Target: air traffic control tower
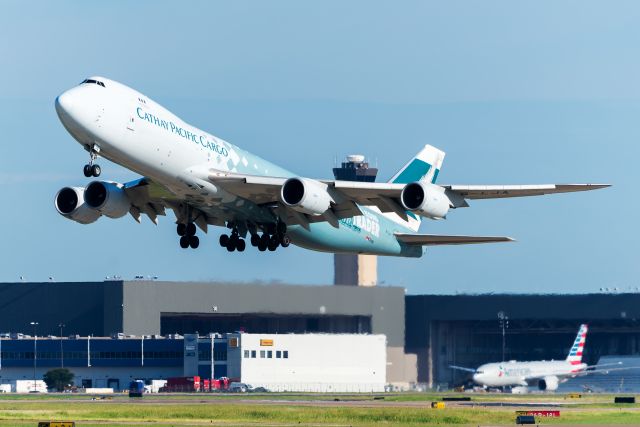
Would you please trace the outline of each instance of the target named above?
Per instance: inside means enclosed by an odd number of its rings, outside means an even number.
[[[334,254],[334,285],[361,286],[369,287],[377,285],[377,257],[373,255]],[[374,182],[376,178],[378,170],[377,168],[370,168],[363,155],[349,155],[340,167],[333,168],[334,177],[338,180],[349,181]]]

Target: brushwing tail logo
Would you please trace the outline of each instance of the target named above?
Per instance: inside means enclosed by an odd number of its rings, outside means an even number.
[[[393,183],[406,184],[413,182],[424,180],[428,182],[435,183],[444,160],[445,154],[444,152],[430,145],[426,145],[417,155],[393,176],[389,182]]]
[[[407,184],[419,181],[425,181],[435,184],[445,157],[446,153],[431,145],[425,145],[425,147],[389,180],[390,183],[403,184]],[[409,220],[405,225],[414,232],[418,231],[422,218],[416,215],[412,212],[407,212]]]
[[[566,360],[573,365],[577,365],[582,363],[582,358],[585,345],[586,341],[586,337],[588,330],[588,326],[584,323],[580,328],[569,353]]]

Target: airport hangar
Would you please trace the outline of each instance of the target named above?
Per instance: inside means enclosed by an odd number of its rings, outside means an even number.
[[[318,333],[355,333],[384,334],[386,338],[386,382],[403,387],[416,383],[447,387],[465,382],[465,374],[447,368],[452,364],[471,367],[502,360],[502,323],[505,327],[505,360],[564,360],[581,323],[588,323],[590,327],[584,356],[586,363],[595,364],[602,355],[640,355],[640,293],[609,293],[562,295],[493,294],[477,295],[405,295],[405,289],[398,287],[326,286],[307,286],[263,284],[107,280],[103,282],[0,283],[0,332],[33,333],[29,322],[38,321],[37,335],[109,337],[119,333],[129,336],[144,336],[198,333],[205,338],[211,332],[223,334],[241,331],[257,334]],[[505,318],[501,323],[499,313]]]
[[[490,294],[468,295],[411,295],[406,297],[406,339],[405,352],[417,355],[418,381],[427,383],[431,386],[451,387],[468,381],[468,374],[457,370],[449,369],[449,364],[474,368],[484,363],[505,360],[565,360],[581,323],[589,324],[589,328],[583,357],[583,361],[591,365],[596,364],[601,357],[610,355],[635,356],[640,355],[640,293],[600,293],[589,294]],[[505,352],[503,360],[503,325],[504,331]],[[631,377],[638,373],[630,372]]]
[[[386,382],[405,385],[416,381],[416,356],[404,354],[404,288],[392,287],[328,286],[304,286],[273,284],[262,284],[107,280],[103,282],[80,282],[0,283],[0,331],[33,335],[34,331],[30,323],[38,321],[36,335],[110,337],[120,333],[127,338],[197,334],[205,340],[210,333],[226,334],[241,331],[251,334],[286,334],[295,333],[366,334],[385,335],[386,342]],[[181,370],[183,365],[181,357],[172,363]],[[4,342],[2,346],[3,357],[10,343]],[[101,344],[103,351],[109,340],[102,340]],[[181,343],[177,348],[182,353]],[[125,345],[115,342],[114,346]],[[9,362],[4,359],[3,366]]]

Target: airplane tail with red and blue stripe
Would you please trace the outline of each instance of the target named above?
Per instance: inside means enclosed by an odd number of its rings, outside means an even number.
[[[588,325],[582,324],[579,330],[573,345],[570,350],[566,360],[573,365],[582,364],[582,357],[586,340],[586,336],[588,331]]]

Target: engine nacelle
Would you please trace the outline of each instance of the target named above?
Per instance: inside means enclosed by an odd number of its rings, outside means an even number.
[[[425,182],[414,182],[406,185],[401,194],[401,202],[404,208],[419,215],[433,219],[441,219],[445,217],[450,207],[450,199],[446,196],[444,187]]]
[[[131,204],[123,188],[122,184],[112,182],[100,181],[92,181],[86,188],[84,192],[84,200],[87,206],[98,211],[103,214],[111,218],[119,218],[127,214],[130,210]]]
[[[312,215],[321,215],[329,209],[332,199],[327,190],[327,185],[311,179],[303,178],[289,178],[283,185],[281,189],[281,199],[284,204],[293,209],[300,212]]]
[[[58,213],[67,218],[82,224],[87,224],[95,222],[101,215],[101,213],[89,207],[84,201],[84,195],[85,189],[80,187],[63,187],[56,195],[54,201],[55,206]]]
[[[559,380],[558,377],[554,376],[547,376],[538,381],[538,388],[543,391],[553,391],[557,390],[559,384]]]

